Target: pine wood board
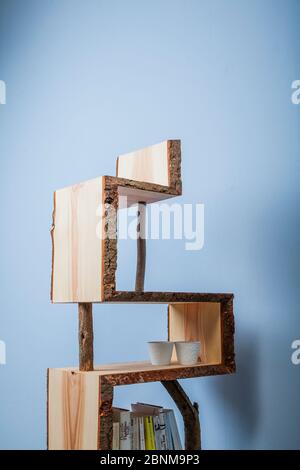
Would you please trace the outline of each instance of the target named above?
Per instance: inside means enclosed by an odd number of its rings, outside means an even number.
[[[205,363],[213,363],[218,364],[222,362],[222,346],[221,309],[220,302],[190,302],[192,303],[173,304],[169,304],[168,314],[169,332],[169,341],[200,341],[200,360]],[[174,347],[173,359],[176,360],[176,351]]]
[[[125,186],[118,186],[118,209],[127,208],[136,205],[140,202],[143,202],[148,205],[168,199],[175,197],[176,195],[165,192],[158,192],[146,190],[139,189]]]
[[[140,383],[188,378],[231,373],[234,372],[223,364],[210,364],[198,363],[193,366],[184,366],[177,363],[173,363],[167,366],[153,366],[149,361],[143,361],[137,362],[111,364],[107,364],[96,366],[94,371],[88,372],[82,372],[75,368],[66,368],[60,370],[72,372],[75,374],[90,374],[94,376],[104,378],[106,382],[114,386],[121,385]]]
[[[136,181],[141,181],[160,185],[173,187],[177,185],[181,187],[181,165],[180,161],[181,155],[180,140],[167,140],[160,143],[119,156],[117,160],[117,176],[123,178]]]
[[[132,180],[149,182],[167,186],[169,185],[169,173],[167,147],[167,141],[145,148],[119,156],[117,160],[117,176]]]
[[[103,189],[103,180],[101,177],[86,182],[59,190],[55,192],[55,205],[53,215],[53,227],[52,231],[53,251],[52,282],[52,290],[51,294],[53,302],[85,302],[98,301],[102,299],[102,243],[98,233],[102,233],[102,217],[101,208]]]
[[[98,443],[97,439],[98,433],[98,425],[99,377],[93,375],[71,374],[59,369],[49,369],[48,374],[48,449],[63,450],[79,449],[88,450],[97,449]]]
[[[96,365],[93,371],[88,372],[99,376],[104,376],[117,374],[129,374],[131,373],[142,372],[161,371],[186,368],[186,366],[180,365],[177,361],[173,361],[170,365],[158,366],[152,364],[148,361],[133,361],[129,362],[111,363],[106,364]],[[76,368],[63,368],[58,370],[73,371],[77,373],[83,373]],[[205,364],[198,362],[194,367],[202,367],[205,365],[214,365],[212,364]]]

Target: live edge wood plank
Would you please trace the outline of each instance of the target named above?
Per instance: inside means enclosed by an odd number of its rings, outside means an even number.
[[[102,266],[102,301],[108,301],[116,292],[117,249],[117,213],[119,206],[119,196],[127,196],[130,204],[141,202],[147,203],[161,200],[167,197],[172,197],[181,195],[182,191],[181,170],[181,144],[180,140],[169,140],[167,143],[167,150],[169,169],[168,185],[162,185],[151,182],[137,181],[125,178],[108,176],[103,176],[103,203],[105,208],[103,224],[102,257],[103,257]],[[117,173],[119,176],[119,167],[117,164]]]
[[[201,371],[199,367],[193,367],[178,369],[171,369],[163,371],[157,371],[131,372],[130,373],[105,375],[105,378],[107,382],[114,386],[121,385],[125,385],[158,381],[167,380],[172,380],[205,376],[229,374],[234,371],[223,365],[211,365],[209,366],[201,366]]]
[[[117,160],[117,176],[132,180],[146,182],[154,184],[158,184],[172,188],[176,191],[181,191],[181,144],[180,140],[167,140],[160,143],[119,156]]]
[[[174,187],[162,186],[155,184],[136,181],[120,178],[108,176],[103,176],[103,194],[104,216],[102,224],[102,283],[101,290],[102,296],[101,301],[108,301],[116,291],[117,250],[117,217],[119,206],[119,195],[127,196],[130,200],[130,204],[134,203],[134,195],[136,192],[136,203],[149,203],[149,194],[157,194],[156,201],[170,197],[178,196],[181,192],[181,182],[174,183]]]
[[[135,290],[140,292],[144,292],[145,269],[146,265],[146,240],[145,236],[146,220],[146,204],[139,202],[137,208],[138,215],[137,234],[137,252],[136,275]]]
[[[206,293],[184,292],[171,292],[147,291],[143,292],[129,291],[116,291],[111,293],[105,300],[108,302],[121,302],[128,303],[126,302],[147,303],[169,303],[202,302],[225,302],[232,301],[234,296],[232,293]]]
[[[97,449],[98,420],[99,398],[99,377],[95,376],[90,373],[86,373],[76,374],[71,371],[67,371],[59,369],[49,369],[48,376],[48,448],[55,450],[70,450],[77,449],[90,450]]]
[[[101,366],[96,366],[92,372],[82,372],[75,368],[49,369],[52,370],[59,370],[72,373],[76,375],[87,374],[103,378],[105,382],[113,386],[125,385],[166,380],[172,380],[196,377],[227,374],[234,372],[234,369],[222,364],[208,364],[204,365],[200,363],[193,366],[183,366],[175,363],[168,366],[164,366],[160,367],[156,366],[152,366],[149,362],[132,362],[134,363],[112,364],[108,364]]]
[[[99,383],[99,410],[98,433],[98,437],[97,448],[103,450],[108,450],[112,449],[113,431],[113,415],[112,411],[113,401],[113,386],[106,382],[105,378],[100,378]]]
[[[112,413],[113,387],[105,381],[105,377],[100,377],[91,373],[75,373],[69,370],[55,369],[48,370],[48,416],[47,437],[48,449],[53,450],[109,450],[112,446]]]

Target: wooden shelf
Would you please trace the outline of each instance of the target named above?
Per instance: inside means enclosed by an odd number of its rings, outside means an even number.
[[[78,303],[79,327],[79,368],[48,368],[47,383],[47,432],[49,449],[81,449],[108,450],[112,449],[114,386],[160,381],[176,404],[184,420],[185,436],[185,447],[188,451],[201,449],[199,412],[197,403],[192,403],[177,380],[212,375],[229,374],[235,371],[233,293],[154,292],[144,291],[146,241],[143,235],[146,221],[142,209],[145,205],[182,195],[181,170],[181,145],[179,140],[167,140],[156,145],[118,156],[116,176],[103,176],[56,191],[54,195],[53,222],[51,230],[52,252],[51,300],[55,303]],[[148,361],[107,364],[94,367],[92,303],[146,303],[169,304],[161,308],[167,318],[168,327],[163,336],[170,341],[200,341],[201,347],[197,364],[190,366],[178,364],[175,349],[169,366],[154,366]],[[135,291],[119,291],[117,284],[117,230],[119,209],[137,204],[137,258]]]
[[[192,366],[185,366],[178,363],[174,362],[166,366],[155,366],[147,361],[135,361],[137,362],[117,363],[107,364],[96,366],[92,372],[83,372],[76,368],[49,369],[49,374],[52,375],[59,371],[63,373],[74,375],[86,374],[101,377],[105,382],[114,386],[149,382],[167,380],[171,380],[198,377],[210,375],[226,374],[234,372],[233,367],[231,369],[223,364],[203,363],[198,363]]]
[[[97,300],[93,300],[93,303],[153,303],[164,304],[208,302],[220,302],[225,303],[233,300],[235,294],[229,293],[207,293],[185,292],[159,291],[145,291],[141,292],[133,291],[124,291],[118,290],[111,293],[109,297],[101,301]],[[55,303],[68,303],[63,301],[58,301]]]
[[[132,292],[114,292],[111,301],[124,302],[147,302],[168,303],[167,307],[163,307],[168,318],[167,338],[171,341],[201,341],[200,362],[193,366],[184,366],[177,363],[175,352],[170,366],[153,366],[147,361],[98,365],[89,371],[72,368],[48,369],[48,449],[111,449],[112,441],[112,422],[113,388],[118,386],[159,381],[167,388],[178,388],[177,379],[183,379],[215,375],[235,373],[233,298],[233,294],[214,294],[155,292],[136,293]],[[200,436],[195,430],[199,424],[198,413],[189,405],[189,418],[185,417],[186,449],[198,449],[198,443],[193,443],[193,435]],[[181,391],[181,398],[177,404],[182,405],[188,398]],[[194,420],[194,425],[190,424],[191,412]],[[89,315],[87,310],[85,318]]]
[[[165,303],[169,304],[182,303],[215,302],[220,302],[224,303],[232,301],[235,296],[231,293],[198,293],[192,292],[152,291],[136,292],[138,291],[115,291],[111,294],[110,298],[105,301],[105,303],[109,302],[112,303],[117,302],[122,303]]]
[[[99,365],[92,371],[84,372],[74,368],[48,369],[47,391],[48,411],[48,449],[64,450],[69,449],[111,449],[112,441],[112,419],[113,391],[115,386],[143,383],[157,381],[174,384],[179,379],[231,373],[235,370],[234,365],[199,363],[193,366],[184,366],[175,362],[167,366],[154,366],[146,361],[134,362]]]

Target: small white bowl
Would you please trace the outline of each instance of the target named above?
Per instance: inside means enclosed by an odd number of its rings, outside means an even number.
[[[200,341],[190,342],[192,341],[178,341],[176,342],[175,343],[176,353],[178,362],[182,365],[195,365],[198,361],[200,350]]]
[[[165,341],[151,341],[153,342],[148,342],[148,344],[150,359],[152,365],[168,365],[170,364],[174,345],[173,342]]]

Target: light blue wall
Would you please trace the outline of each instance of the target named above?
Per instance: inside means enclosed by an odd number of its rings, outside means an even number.
[[[237,375],[189,380],[182,382],[191,397],[199,402],[203,433],[203,445],[205,449],[282,448],[299,448],[299,405],[300,367],[290,364],[291,342],[300,336],[299,303],[299,271],[300,107],[291,103],[291,82],[300,78],[300,1],[254,0],[158,1],[0,0],[0,78],[7,84],[7,105],[0,106],[1,224],[0,238],[1,280],[0,339],[7,343],[7,366],[0,366],[0,448],[45,448],[46,404],[46,367],[77,364],[77,313],[75,305],[51,305],[49,300],[51,249],[49,233],[54,189],[103,174],[114,174],[116,155],[169,138],[182,138],[184,195],[181,202],[203,202],[205,206],[205,247],[199,252],[186,252],[182,241],[162,241],[149,244],[148,289],[226,292],[235,292]],[[166,325],[165,310],[158,306],[96,305],[95,310],[96,362],[142,359],[147,355],[145,341],[164,337]],[[116,404],[127,406],[134,400],[150,401],[168,406],[173,405],[159,383],[116,389]]]

